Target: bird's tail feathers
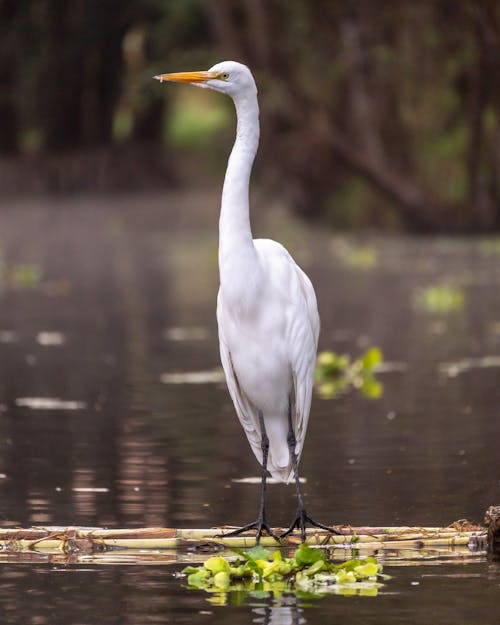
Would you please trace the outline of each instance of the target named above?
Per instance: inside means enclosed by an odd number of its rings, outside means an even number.
[[[278,481],[288,483],[293,480],[293,469],[291,461],[287,456],[287,462],[282,464],[274,461],[274,460],[270,455],[268,462],[268,469],[271,477]]]
[[[288,484],[292,482],[294,477],[293,473],[293,469],[289,468],[279,470],[271,470],[270,468],[271,477],[276,480]]]

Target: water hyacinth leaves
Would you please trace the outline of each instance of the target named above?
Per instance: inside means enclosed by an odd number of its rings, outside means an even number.
[[[320,396],[324,398],[332,398],[346,391],[351,387],[358,388],[365,397],[372,399],[377,399],[382,395],[383,386],[375,377],[376,368],[383,362],[383,356],[381,350],[377,347],[371,347],[365,353],[355,360],[351,360],[351,356],[344,354],[337,354],[331,351],[321,352],[318,356],[315,378]]]
[[[387,578],[382,572],[382,567],[375,558],[353,559],[339,564],[329,561],[325,551],[302,544],[292,557],[286,557],[278,550],[271,552],[260,545],[246,551],[235,549],[239,559],[231,562],[221,556],[210,557],[202,566],[189,566],[182,571],[187,577],[188,588],[204,590],[212,595],[209,601],[221,605],[226,605],[229,593],[236,593],[240,599],[247,596],[264,598],[271,597],[279,597],[284,593],[290,593],[302,598],[306,597],[313,598],[333,593],[350,595],[359,594],[376,595],[383,579]]]

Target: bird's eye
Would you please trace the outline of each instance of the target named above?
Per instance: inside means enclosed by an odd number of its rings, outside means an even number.
[[[229,73],[225,72],[220,74],[219,75],[219,79],[224,80],[226,80],[225,81],[229,79]]]

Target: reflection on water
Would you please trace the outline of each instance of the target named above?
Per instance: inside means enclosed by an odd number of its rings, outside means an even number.
[[[167,340],[176,341],[205,340],[210,338],[210,334],[207,328],[198,326],[199,327],[193,326],[184,327],[174,326],[176,327],[167,328],[164,333],[164,336]]]
[[[42,331],[37,334],[36,338],[37,342],[41,345],[48,346],[57,346],[65,344],[66,339],[65,335],[61,332],[49,331]]]
[[[76,401],[71,401],[48,397],[22,397],[15,399],[15,406],[31,408],[37,410],[82,410],[86,408],[86,404],[84,402]]]
[[[35,556],[31,562],[20,565],[3,563],[0,568],[0,608],[3,623],[10,625],[24,625],[28,623],[61,623],[93,625],[131,625],[203,622],[241,624],[255,623],[321,625],[325,623],[347,623],[352,621],[374,625],[381,623],[428,625],[430,615],[437,624],[480,623],[484,625],[497,625],[500,569],[484,562],[468,565],[465,572],[463,564],[434,566],[430,561],[415,567],[395,567],[390,570],[392,577],[389,590],[383,591],[376,597],[355,597],[333,596],[318,600],[285,596],[273,600],[254,598],[251,602],[240,605],[238,599],[224,607],[213,605],[203,596],[185,589],[181,580],[173,575],[172,566],[141,566],[117,564],[110,566],[76,564],[40,563]]]
[[[287,596],[275,605],[253,608],[252,611],[255,616],[252,620],[256,623],[263,625],[303,625],[307,622],[304,615],[304,610],[299,607],[298,601],[295,597]]]
[[[35,204],[17,205],[4,212],[0,245],[9,266],[37,265],[43,279],[27,288],[3,286],[0,311],[0,406],[2,411],[0,471],[7,476],[0,491],[2,524],[41,522],[104,525],[206,525],[241,522],[253,515],[258,487],[238,480],[259,472],[240,429],[221,376],[214,311],[217,286],[216,213],[203,214],[196,204],[183,207],[183,220],[179,220],[175,197],[143,201],[75,202],[42,210]],[[477,520],[498,492],[498,475],[488,457],[495,454],[494,443],[497,427],[500,302],[498,254],[486,253],[482,241],[376,239],[360,241],[297,229],[285,217],[286,230],[280,234],[276,215],[256,218],[256,231],[268,232],[290,246],[316,284],[322,319],[321,348],[356,356],[375,344],[383,350],[385,361],[400,365],[377,374],[384,386],[384,396],[372,402],[351,391],[333,400],[315,399],[302,463],[311,513],[341,524],[441,524],[466,515]],[[463,307],[433,313],[415,306],[415,297],[431,285],[451,283],[463,292]],[[286,525],[295,505],[292,489],[273,488],[272,521]],[[64,284],[67,288],[47,293],[47,284]],[[107,488],[108,492],[85,492],[77,488]]]
[[[39,524],[110,526],[206,526],[247,521],[255,512],[259,486],[241,479],[259,472],[236,418],[223,381],[214,374],[220,366],[214,308],[217,289],[217,202],[207,211],[206,198],[163,196],[120,199],[54,200],[47,207],[32,201],[2,207],[1,252],[7,266],[39,267],[36,281],[2,284],[0,295],[0,475],[0,523],[4,526]],[[280,212],[254,213],[255,235],[273,236],[287,245],[315,283],[323,322],[319,348],[355,355],[377,344],[387,361],[401,366],[380,374],[385,389],[381,399],[369,400],[351,391],[333,400],[314,399],[302,465],[309,511],[321,520],[358,525],[441,525],[463,517],[480,520],[486,507],[499,501],[498,444],[499,367],[492,365],[500,356],[500,258],[495,247],[476,240],[347,238],[301,228]],[[137,622],[147,614],[167,614],[169,597],[152,591],[170,583],[167,571],[142,567],[139,572],[120,568],[100,571],[91,596],[80,595],[82,605],[92,600],[103,614],[113,609],[116,587],[126,594],[136,583],[134,601],[120,597],[120,618],[101,622]],[[45,599],[62,577],[69,595],[93,573],[80,570],[69,576],[46,568],[31,571],[13,567],[3,569],[7,589],[21,579]],[[462,306],[422,308],[414,304],[418,294],[447,283],[463,293]],[[273,485],[269,513],[272,524],[287,525],[295,509],[294,489]],[[174,611],[177,620],[188,620],[199,600],[185,597]],[[211,373],[199,383],[172,384],[172,376]],[[457,375],[443,374],[444,363],[459,363]],[[14,614],[15,597],[10,598],[10,622],[29,622]],[[41,622],[50,622],[53,608],[40,606]],[[149,613],[143,603],[151,590],[153,602]],[[489,366],[464,366],[486,360]],[[59,593],[58,602],[72,601]]]
[[[197,371],[179,372],[165,373],[161,375],[160,380],[166,384],[199,384],[220,383],[224,383],[225,379],[222,368],[215,368],[215,369],[204,371]]]

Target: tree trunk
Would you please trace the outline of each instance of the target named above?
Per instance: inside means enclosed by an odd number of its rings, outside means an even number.
[[[84,51],[78,29],[83,19],[81,2],[68,3],[64,0],[46,0],[45,7],[47,32],[46,37],[47,48],[46,53],[47,57],[44,74],[40,85],[42,117],[42,124],[45,134],[45,147],[50,151],[60,151],[80,144],[82,135],[81,115],[84,67]],[[70,22],[77,27],[70,27]]]
[[[16,77],[18,70],[18,39],[19,31],[16,21],[20,3],[15,0],[3,0],[0,4],[0,118],[0,154],[8,155],[15,154],[18,148],[19,122],[16,87]]]
[[[393,169],[383,163],[374,162],[371,158],[366,156],[363,149],[357,149],[333,127],[326,112],[315,114],[318,125],[317,135],[322,137],[341,161],[354,172],[361,176],[392,201],[400,215],[404,224],[412,230],[423,233],[451,227],[449,220],[445,219],[448,209],[426,193],[416,182],[398,173]]]

